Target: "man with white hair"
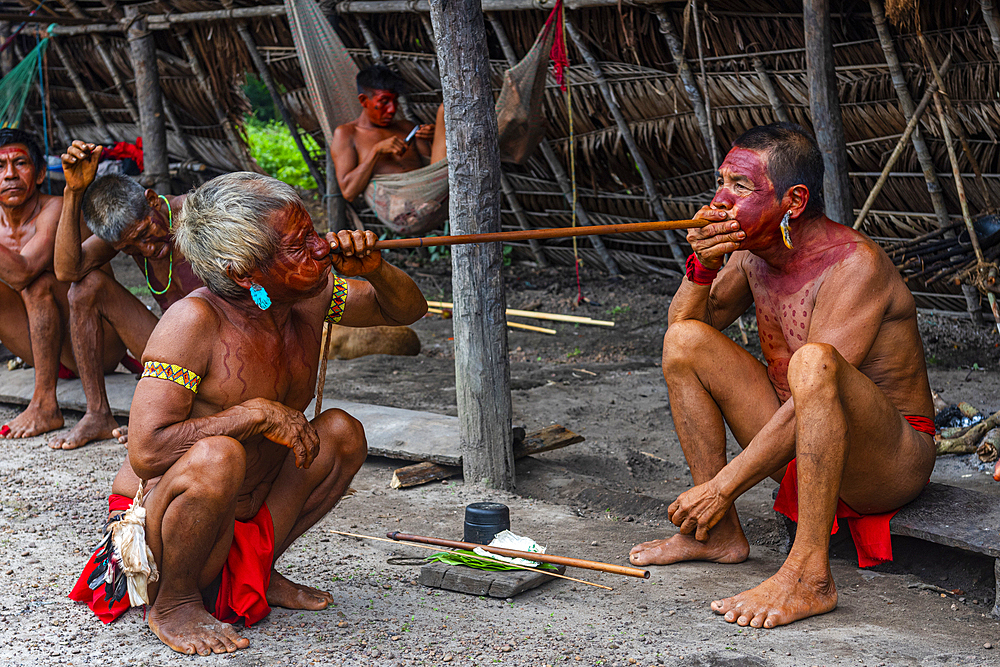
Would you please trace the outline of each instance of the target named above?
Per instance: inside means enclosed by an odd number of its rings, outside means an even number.
[[[320,238],[294,189],[265,175],[241,172],[218,177],[189,194],[175,232],[178,245],[205,286],[175,304],[162,318],[145,347],[143,378],[138,382],[132,405],[128,459],[115,478],[109,509],[124,509],[141,486],[145,486],[146,540],[160,577],[148,585],[148,625],[163,642],[178,652],[204,655],[234,651],[250,643],[227,624],[242,619],[248,626],[264,618],[273,606],[318,611],[332,602],[331,594],[289,581],[274,570],[275,562],[294,540],[334,508],[367,455],[363,425],[342,410],[330,409],[310,421],[302,413],[313,397],[324,321],[355,327],[410,324],[426,313],[426,301],[411,279],[372,250],[377,238],[370,232],[346,231]],[[125,599],[107,604],[103,587],[94,592],[86,585],[91,572],[100,566],[96,553],[70,597],[85,601],[108,623],[128,606]],[[358,276],[365,280],[347,280],[331,273],[331,267],[344,276]]]
[[[64,201],[56,234],[54,268],[57,279],[73,283],[68,293],[72,347],[87,403],[86,415],[66,434],[53,439],[49,446],[55,449],[76,449],[90,442],[125,434],[112,416],[103,375],[116,366],[119,361],[136,363],[125,351],[140,359],[147,341],[159,319],[138,298],[116,280],[108,264],[120,251],[131,256],[144,274],[147,285],[162,312],[202,284],[174,243],[172,227],[187,195],[163,196],[124,175],[110,174],[94,180],[103,147],[76,140],[62,157],[65,180]],[[94,235],[81,239],[80,216]]]

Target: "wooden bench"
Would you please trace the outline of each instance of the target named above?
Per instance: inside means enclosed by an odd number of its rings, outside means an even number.
[[[916,499],[899,510],[890,522],[890,534],[911,537],[965,551],[984,555],[994,559],[994,570],[996,581],[995,601],[991,614],[995,617],[1000,617],[1000,499],[980,492],[931,482]],[[785,524],[791,536],[795,523],[786,520]]]

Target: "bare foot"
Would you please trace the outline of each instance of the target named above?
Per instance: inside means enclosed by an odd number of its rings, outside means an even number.
[[[266,595],[267,603],[273,607],[281,607],[291,609],[318,610],[324,609],[333,602],[333,597],[330,593],[292,582],[276,571],[272,569],[270,579],[270,583]]]
[[[164,601],[157,599],[156,603],[148,609],[148,623],[150,628],[162,642],[175,651],[189,655],[199,654],[205,656],[214,653],[231,653],[250,644],[248,640],[239,635],[231,625],[220,622],[207,612],[201,600],[188,602],[164,609]]]
[[[745,561],[749,554],[749,544],[738,523],[738,518],[731,520],[727,516],[710,530],[708,542],[699,542],[692,535],[678,534],[666,539],[655,540],[637,545],[631,549],[629,558],[632,565],[643,566],[652,564],[666,565],[678,562],[695,560],[722,563],[739,563]]]
[[[0,428],[0,437],[9,439],[30,437],[48,432],[63,427],[64,421],[61,412],[58,407],[48,408],[43,408],[32,402],[22,413]]]
[[[127,445],[128,441],[128,425],[124,425],[116,428],[112,431],[112,436],[118,439],[119,443]]]
[[[113,432],[118,427],[117,423],[110,413],[103,414],[87,412],[73,428],[64,436],[55,437],[49,442],[49,446],[54,449],[72,450],[83,446],[95,440],[105,440],[113,437]]]
[[[838,598],[828,561],[824,554],[814,559],[812,565],[801,565],[791,562],[791,555],[776,574],[755,588],[727,599],[714,601],[710,606],[717,614],[724,614],[725,621],[743,626],[749,625],[755,628],[771,628],[791,623],[804,618],[829,612],[836,608]]]

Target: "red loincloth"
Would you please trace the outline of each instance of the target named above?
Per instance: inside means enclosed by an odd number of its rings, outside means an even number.
[[[830,534],[835,534],[839,530],[838,518],[847,520],[857,550],[859,567],[869,567],[892,560],[892,550],[889,523],[898,510],[877,514],[862,515],[854,510],[839,498]],[[797,462],[793,459],[788,465],[780,485],[773,509],[798,523],[797,490]],[[929,418],[917,416],[904,416],[905,420],[918,432],[934,434],[934,424]]]
[[[71,370],[65,366],[60,362],[57,375],[59,379],[70,380],[78,378],[78,375]]]
[[[247,522],[235,521],[233,540],[227,560],[222,569],[220,586],[214,609],[207,610],[221,622],[232,623],[242,619],[248,627],[266,617],[270,611],[266,598],[273,560],[274,540],[273,524],[266,504],[261,507],[257,515]],[[103,585],[96,590],[91,590],[87,582],[95,567],[94,559],[96,552],[88,561],[83,573],[69,595],[71,599],[85,603],[107,625],[131,607],[128,595],[110,607],[105,598]],[[113,493],[109,498],[109,511],[127,510],[133,499]]]

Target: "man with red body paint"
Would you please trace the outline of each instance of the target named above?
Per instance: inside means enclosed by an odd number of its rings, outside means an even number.
[[[769,628],[833,610],[838,600],[827,554],[834,517],[849,517],[862,565],[890,558],[888,514],[915,498],[926,484],[934,464],[933,409],[913,298],[884,252],[867,237],[824,216],[822,198],[823,164],[816,142],[798,125],[779,124],[751,129],[737,140],[717,173],[717,194],[696,216],[711,223],[687,234],[694,251],[687,274],[671,303],[662,362],[675,424],[695,485],[669,506],[668,515],[681,531],[670,538],[639,544],[629,554],[633,565],[666,564],[692,559],[736,564],[748,558],[749,546],[734,508],[735,499],[768,476],[783,483],[775,508],[800,521],[794,543],[780,571],[754,589],[712,603],[712,609],[737,625]],[[765,366],[720,332],[754,303]],[[744,451],[730,461],[725,457],[726,424]],[[790,238],[783,242],[782,219]],[[734,253],[723,268],[726,253]]]
[[[60,362],[72,371],[76,369],[69,340],[65,333],[68,315],[67,295],[69,284],[57,280],[52,270],[55,235],[63,198],[40,193],[38,188],[45,181],[46,169],[44,157],[35,137],[21,130],[7,128],[0,130],[0,282],[0,339],[7,348],[35,368],[35,389],[27,409],[0,429],[0,438],[17,438],[33,436],[59,428],[64,424],[56,399],[56,385]]]
[[[438,108],[436,125],[422,125],[417,131],[414,142],[407,144],[405,140],[415,125],[406,120],[394,118],[398,107],[398,97],[403,89],[403,81],[388,68],[376,65],[360,72],[357,78],[359,97],[363,110],[357,119],[336,128],[331,147],[336,172],[341,192],[347,201],[353,201],[362,194],[374,176],[409,172],[425,166],[425,160],[432,164],[446,158],[443,113],[443,106]]]

